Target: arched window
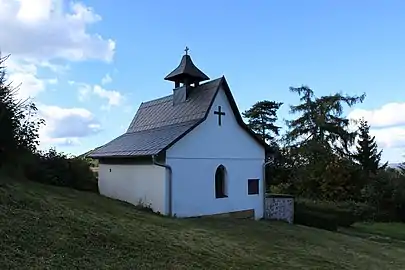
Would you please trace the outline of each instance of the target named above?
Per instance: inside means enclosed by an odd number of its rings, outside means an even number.
[[[226,170],[224,166],[222,165],[221,165],[216,169],[215,176],[215,192],[216,198],[223,198],[227,197],[227,193],[226,188],[227,188],[226,184]]]

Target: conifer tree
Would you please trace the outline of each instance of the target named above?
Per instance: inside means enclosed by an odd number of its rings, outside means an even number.
[[[344,107],[351,107],[364,100],[365,95],[355,96],[345,95],[339,92],[321,96],[316,96],[313,90],[307,86],[290,87],[291,92],[298,94],[300,103],[290,106],[290,113],[296,115],[293,119],[286,121],[288,129],[284,137],[290,153],[290,160],[294,163],[293,167],[295,179],[293,185],[299,195],[316,198],[339,199],[350,197],[353,189],[352,186],[354,171],[348,158],[351,156],[350,147],[355,143],[356,133],[349,129],[349,119],[343,115]]]
[[[356,160],[362,167],[363,171],[367,173],[367,174],[371,173],[375,174],[378,170],[386,167],[389,163],[386,163],[380,166],[382,150],[378,152],[378,148],[377,144],[375,140],[375,136],[370,136],[370,127],[368,124],[368,122],[363,119],[361,119],[359,124],[359,128],[358,133],[359,138],[356,149],[357,150],[354,156],[354,160]]]
[[[288,141],[293,142],[302,139],[305,141],[315,141],[321,143],[326,143],[333,144],[340,142],[345,148],[354,139],[354,135],[348,129],[349,123],[349,119],[342,116],[343,112],[343,105],[352,106],[363,101],[366,95],[356,96],[345,96],[339,93],[318,97],[315,96],[313,90],[306,86],[296,88],[290,86],[290,91],[299,95],[301,103],[297,105],[290,106],[290,112],[294,114],[298,113],[302,114],[297,118],[286,122],[290,129],[287,135]]]
[[[401,175],[405,176],[405,162],[401,163],[399,166],[399,170]]]
[[[243,112],[243,116],[248,119],[248,126],[258,135],[264,140],[267,141],[274,142],[274,138],[279,135],[280,127],[276,126],[275,123],[277,120],[277,112],[280,107],[283,103],[273,101],[265,100],[256,103],[247,111]]]

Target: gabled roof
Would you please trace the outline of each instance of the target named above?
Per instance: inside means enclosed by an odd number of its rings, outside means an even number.
[[[234,114],[239,125],[243,128],[259,143],[265,147],[269,146],[251,131],[243,121],[225,78],[221,78],[202,84],[191,91],[187,101],[173,106],[173,95],[146,102],[141,104],[126,133],[93,151],[89,156],[93,158],[114,157],[130,157],[156,155],[166,150],[192,130],[206,119],[217,94],[222,85],[232,108]]]

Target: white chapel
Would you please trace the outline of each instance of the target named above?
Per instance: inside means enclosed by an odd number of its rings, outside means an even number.
[[[264,200],[264,181],[263,168],[267,144],[257,137],[244,123],[225,77],[210,80],[208,76],[195,66],[186,50],[178,67],[168,74],[164,79],[174,83],[174,89],[169,89],[170,95],[142,103],[125,133],[93,151],[88,157],[99,159],[99,190],[102,195],[128,202],[135,205],[141,203],[164,215],[180,217],[195,217],[199,216],[242,212],[249,213],[256,219],[263,218]]]

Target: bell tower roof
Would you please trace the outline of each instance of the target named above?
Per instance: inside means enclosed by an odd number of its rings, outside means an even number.
[[[205,74],[199,69],[195,66],[188,52],[189,49],[186,46],[185,52],[178,67],[170,73],[164,78],[165,80],[172,81],[176,83],[198,83],[202,81],[209,80],[209,77]]]

